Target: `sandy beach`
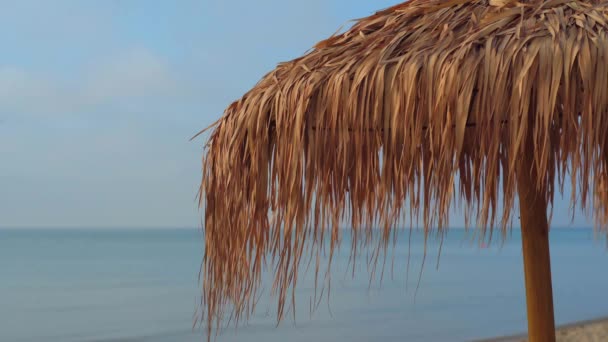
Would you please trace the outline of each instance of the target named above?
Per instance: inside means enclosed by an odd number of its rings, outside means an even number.
[[[562,342],[595,342],[608,341],[608,316],[600,319],[586,321],[564,325],[558,328],[557,333],[557,341]],[[480,342],[521,342],[528,341],[525,335],[519,335],[515,336],[512,336],[494,339],[479,341]]]

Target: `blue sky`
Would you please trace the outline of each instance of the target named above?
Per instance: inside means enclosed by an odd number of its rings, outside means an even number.
[[[4,2],[0,17],[0,209],[0,227],[194,227],[200,225],[200,214],[195,201],[200,175],[200,163],[203,140],[189,141],[190,136],[217,119],[228,104],[240,96],[278,63],[301,55],[317,41],[330,35],[350,19],[361,17],[399,2],[394,0],[359,1],[335,0],[284,1],[279,0],[119,1],[22,1]],[[567,203],[560,203],[554,223],[568,225]]]

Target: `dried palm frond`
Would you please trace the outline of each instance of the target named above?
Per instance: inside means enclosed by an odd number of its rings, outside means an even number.
[[[229,106],[213,130],[204,156],[201,201],[205,206],[205,251],[203,269],[203,292],[208,332],[226,318],[248,319],[254,309],[264,267],[274,268],[274,290],[278,298],[278,320],[284,318],[286,301],[292,301],[303,257],[317,257],[326,244],[332,256],[340,237],[339,222],[346,220],[353,234],[353,256],[376,235],[381,241],[372,248],[384,253],[397,226],[420,219],[426,234],[448,228],[448,214],[456,199],[465,204],[467,223],[472,218],[482,237],[496,229],[504,235],[510,225],[517,188],[515,177],[525,144],[534,144],[533,172],[539,192],[552,203],[556,189],[563,192],[564,182],[572,182],[573,207],[592,209],[599,228],[608,224],[608,1],[412,0],[357,21],[349,30],[319,43],[308,55],[280,65],[240,99]]]

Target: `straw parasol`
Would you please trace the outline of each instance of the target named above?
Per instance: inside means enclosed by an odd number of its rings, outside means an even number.
[[[252,314],[260,288],[262,270],[267,267],[273,270],[278,319],[284,318],[286,303],[294,307],[299,270],[311,260],[316,260],[316,282],[323,248],[329,248],[329,263],[340,238],[340,222],[347,221],[352,233],[352,257],[356,257],[365,245],[373,250],[376,262],[384,256],[399,226],[420,224],[426,235],[442,236],[448,227],[450,209],[461,204],[468,224],[477,229],[482,239],[490,239],[494,231],[505,237],[513,222],[515,200],[519,199],[530,340],[537,341],[555,340],[548,236],[550,211],[556,190],[562,193],[566,182],[572,186],[572,208],[592,213],[599,231],[608,221],[608,1],[541,0],[411,0],[355,22],[351,28],[317,44],[306,56],[279,65],[239,100],[231,104],[213,128],[204,154],[200,204],[205,206],[205,250],[203,266],[203,296],[209,333],[225,319],[244,320]]]

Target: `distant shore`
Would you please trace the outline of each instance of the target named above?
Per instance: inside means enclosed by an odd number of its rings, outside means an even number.
[[[558,342],[593,342],[608,341],[608,317],[603,317],[601,318],[567,324],[558,327],[556,336]],[[480,342],[522,342],[527,341],[527,334],[516,335],[477,341]]]

